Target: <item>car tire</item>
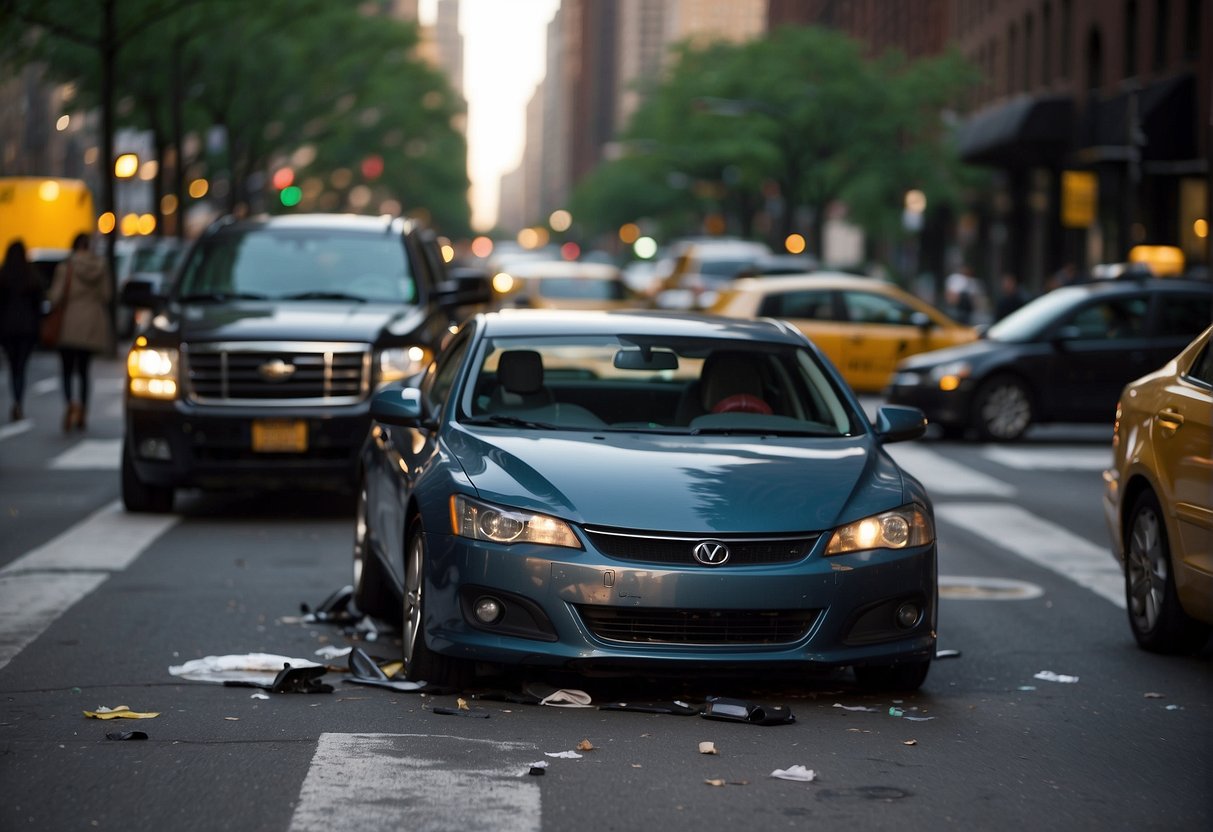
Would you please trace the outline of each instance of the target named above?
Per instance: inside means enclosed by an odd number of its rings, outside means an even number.
[[[405,678],[410,681],[425,682],[439,687],[464,688],[472,681],[472,666],[470,662],[431,651],[426,643],[425,622],[426,618],[425,579],[426,548],[424,531],[420,519],[416,518],[410,522],[405,544],[405,583],[403,595],[402,637]]]
[[[1023,381],[1013,375],[998,375],[983,383],[979,388],[974,400],[973,421],[980,438],[987,441],[1014,441],[1021,438],[1033,421],[1034,409],[1031,392]]]
[[[924,683],[930,669],[931,659],[890,665],[855,666],[854,670],[857,682],[862,689],[874,691],[911,692],[918,690]]]
[[[123,503],[126,510],[133,513],[168,513],[172,511],[174,499],[174,488],[149,485],[140,480],[134,466],[129,448],[124,442],[121,465],[121,490]]]
[[[1196,651],[1209,639],[1210,626],[1189,617],[1182,608],[1177,593],[1165,522],[1157,497],[1151,490],[1140,494],[1134,502],[1125,527],[1125,582],[1126,604],[1130,626],[1139,645],[1148,651],[1167,654],[1187,654]]]
[[[390,618],[392,607],[386,591],[383,570],[377,558],[371,553],[367,512],[367,488],[364,475],[356,486],[355,523],[353,550],[353,600],[359,611],[377,618]]]

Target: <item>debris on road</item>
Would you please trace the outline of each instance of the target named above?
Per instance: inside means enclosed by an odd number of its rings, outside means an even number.
[[[545,752],[545,756],[563,759],[581,759],[583,755],[571,750],[570,751],[556,752]]]
[[[593,708],[591,695],[583,691],[574,689],[558,689],[541,698],[539,705],[572,708]]]
[[[330,660],[344,657],[349,655],[353,648],[349,646],[342,648],[335,645],[326,645],[315,651],[314,655],[326,660]]]
[[[527,775],[534,776],[541,776],[545,775],[548,764],[546,761],[541,761],[531,764]]]
[[[879,709],[873,707],[861,706],[849,706],[838,703],[834,703],[833,708],[839,708],[846,711],[853,712],[879,712]]]
[[[961,651],[954,649],[938,649],[935,655],[935,659],[944,659],[957,658],[961,657]]]
[[[480,718],[487,719],[491,716],[489,712],[483,709],[453,708],[442,706],[433,706],[432,712],[439,715],[445,715],[458,716],[470,718]]]
[[[700,709],[680,700],[674,700],[670,702],[615,702],[599,705],[599,710],[614,711],[628,711],[653,714],[667,714],[685,716],[700,715]]]
[[[223,684],[228,687],[255,687],[275,693],[293,693],[308,694],[329,693],[333,692],[333,687],[318,680],[328,671],[324,666],[294,667],[288,661],[270,683],[256,682],[241,680],[226,680]]]
[[[360,648],[354,646],[348,655],[349,676],[343,677],[343,681],[370,686],[380,687],[400,692],[419,692],[427,689],[427,683],[391,678],[403,667],[400,662],[388,663],[395,673],[389,675],[379,663]]]
[[[117,718],[136,719],[146,719],[158,717],[161,712],[135,712],[125,705],[120,705],[113,708],[100,706],[94,711],[83,711],[84,717],[106,720]]]
[[[586,752],[595,750],[595,748],[591,742],[587,739],[583,739],[575,746],[575,750],[579,752]]]
[[[777,769],[771,773],[770,777],[775,778],[800,782],[811,782],[816,779],[816,772],[801,765],[793,765],[786,769]]]
[[[1157,692],[1147,692],[1143,694],[1143,698],[1150,699],[1164,699],[1165,695],[1161,693]]]
[[[722,787],[726,785],[726,781],[722,779],[718,778],[712,779],[705,779],[705,784],[716,787]]]
[[[171,666],[167,669],[171,675],[194,681],[221,683],[229,681],[243,681],[272,683],[286,663],[296,668],[323,666],[308,659],[261,653],[251,653],[218,656],[214,655],[188,661],[181,665]]]
[[[702,741],[698,743],[698,749],[700,754],[709,755],[718,755],[719,753],[712,741]]]
[[[250,699],[259,700],[267,700],[271,698],[268,694],[261,692],[256,692],[250,695]]]
[[[910,746],[914,746],[918,744],[918,741],[914,739],[910,739],[902,742],[903,745]]]
[[[1075,676],[1060,674],[1047,670],[1043,670],[1033,675],[1035,679],[1060,683],[1078,683],[1079,677]]]
[[[709,696],[701,716],[706,719],[743,722],[759,725],[776,725],[793,723],[795,718],[790,709],[783,705],[761,706],[741,700]]]
[[[109,740],[119,741],[138,740],[148,740],[148,734],[142,731],[122,731],[120,732],[107,732],[105,736]]]

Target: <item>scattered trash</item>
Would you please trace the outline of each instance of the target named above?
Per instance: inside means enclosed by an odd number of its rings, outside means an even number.
[[[702,718],[718,720],[744,722],[759,725],[775,725],[792,723],[796,720],[788,707],[780,705],[770,706],[760,706],[740,700],[717,697],[708,697],[705,708],[701,714]]]
[[[415,692],[423,690],[427,687],[426,682],[417,682],[391,678],[382,667],[361,648],[353,647],[348,654],[349,677],[344,677],[343,681],[363,685],[380,687],[401,692]],[[392,662],[388,665],[402,665],[398,662]]]
[[[250,699],[259,700],[267,700],[271,698],[267,693],[257,692],[250,695]]]
[[[1165,695],[1161,693],[1155,692],[1147,692],[1143,694],[1143,698],[1150,699],[1164,699]]]
[[[911,740],[906,740],[902,742],[903,745],[910,746],[914,746],[918,744],[917,740],[913,739],[909,739]]]
[[[700,754],[711,755],[718,755],[719,753],[712,741],[703,741],[698,743],[698,749]]]
[[[225,721],[239,721],[239,717],[229,716],[225,717],[224,718]]]
[[[584,739],[575,746],[575,750],[582,752],[586,752],[594,750],[594,747],[588,739]]]
[[[547,765],[546,761],[542,761],[542,762],[531,765],[528,772],[529,776],[541,776],[545,775]]]
[[[583,755],[580,754],[575,751],[554,752],[545,752],[545,756],[563,759],[581,759]]]
[[[318,656],[326,660],[330,660],[343,657],[349,655],[353,648],[349,646],[342,648],[335,645],[326,645],[315,651],[314,655]]]
[[[148,735],[142,731],[122,731],[120,732],[109,732],[105,735],[107,739],[117,741],[140,740],[148,740]]]
[[[879,709],[873,707],[859,706],[849,706],[834,702],[833,707],[842,709],[846,711],[855,712],[879,712]]]
[[[816,779],[816,774],[814,770],[808,769],[802,765],[793,765],[786,769],[778,769],[772,772],[769,777],[800,782],[811,782]]]
[[[584,691],[573,689],[559,689],[543,697],[539,704],[547,706],[574,708],[593,708],[591,696]]]
[[[903,709],[895,707],[891,707],[887,710],[889,715],[895,717],[902,717],[905,715],[905,711]]]
[[[303,694],[322,693],[332,693],[333,686],[320,682],[319,678],[326,673],[326,668],[318,665],[306,667],[293,667],[288,661],[270,684],[240,680],[227,680],[222,683],[229,687],[251,687],[260,688],[275,693],[299,693]]]
[[[701,710],[677,699],[671,702],[620,702],[608,703],[598,706],[599,710],[616,711],[629,711],[641,713],[662,714],[668,714],[684,716],[699,715]]]
[[[481,718],[486,719],[490,718],[490,713],[484,709],[452,708],[441,706],[435,706],[432,710],[434,714],[445,715],[449,715],[473,718]]]
[[[1080,677],[1060,674],[1051,671],[1045,670],[1034,674],[1034,678],[1041,680],[1062,683],[1077,683]]]
[[[1174,704],[1169,704],[1165,706],[1165,710],[1172,711],[1183,710],[1182,706]]]
[[[919,722],[923,722],[932,720],[936,717],[930,716],[905,716],[906,721]]]
[[[305,659],[265,653],[251,653],[219,656],[210,656],[189,661],[181,665],[171,666],[167,669],[171,675],[195,681],[222,683],[229,681],[243,681],[271,683],[284,666],[289,663],[293,668],[322,667],[318,663]]]
[[[852,727],[847,729],[848,732],[861,733],[872,733],[872,731],[868,729],[861,729]]]
[[[1016,690],[1023,691],[1034,691],[1038,688],[1033,685],[1020,685]]]
[[[303,622],[336,622],[353,621],[361,617],[350,611],[350,605],[353,598],[353,587],[347,585],[329,595],[313,612],[307,604],[300,604],[300,610],[303,615]]]
[[[710,779],[704,780],[705,784],[710,785],[716,787],[722,787],[726,785],[726,782],[722,779],[717,778],[715,779]]]
[[[938,649],[935,655],[935,659],[944,659],[957,658],[961,657],[961,651],[954,649]]]
[[[113,708],[104,706],[100,706],[94,711],[82,711],[86,717],[107,720],[116,718],[137,719],[146,719],[158,717],[160,712],[140,712],[132,711],[127,705],[120,705]]]

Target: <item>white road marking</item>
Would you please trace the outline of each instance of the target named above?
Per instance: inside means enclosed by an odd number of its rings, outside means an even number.
[[[86,439],[77,443],[66,451],[51,459],[48,468],[60,470],[116,470],[120,469],[122,439]]]
[[[29,419],[23,419],[16,422],[12,422],[6,425],[0,426],[0,441],[16,436],[20,435],[32,429],[34,423]]]
[[[0,570],[0,670],[69,608],[100,586],[111,573],[125,569],[154,541],[180,519],[171,515],[129,515],[124,513],[120,503],[115,501],[47,543],[21,556]]]
[[[1113,454],[1109,443],[1106,447],[1072,448],[1050,448],[1042,447],[1020,448],[1010,448],[997,445],[984,448],[981,455],[988,460],[1007,467],[1023,470],[1064,471],[1102,471],[1111,466]]]
[[[1108,600],[1121,609],[1125,608],[1123,574],[1109,547],[1100,547],[1056,524],[1042,519],[1017,506],[999,503],[942,503],[935,506],[937,517],[946,523],[960,527],[1031,562],[1053,571]]]
[[[937,453],[921,446],[909,443],[888,447],[888,451],[900,466],[923,483],[931,495],[944,495],[1013,497],[1018,493],[1012,485],[949,460]]]
[[[534,745],[424,734],[354,734],[322,733],[302,788],[290,826],[291,832],[331,832],[335,829],[402,829],[411,832],[535,832],[541,828],[541,794],[535,779],[525,776],[528,762],[538,758]],[[483,767],[460,767],[470,745],[481,747],[472,754],[490,758]],[[518,764],[511,768],[494,768],[506,754],[517,756]],[[445,760],[441,750],[453,744],[458,745],[459,757]]]

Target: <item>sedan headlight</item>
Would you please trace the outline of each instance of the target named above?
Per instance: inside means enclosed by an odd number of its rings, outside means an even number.
[[[521,510],[492,505],[461,495],[453,495],[450,500],[452,528],[453,533],[458,536],[504,544],[521,543],[531,543],[576,548],[582,548],[568,523],[552,516]]]
[[[874,549],[898,549],[929,544],[934,541],[933,525],[928,515],[920,506],[912,505],[867,517],[838,528],[832,535],[825,552],[827,556]]]
[[[127,361],[128,386],[132,395],[141,398],[168,400],[176,398],[178,390],[178,376],[179,354],[176,348],[156,348],[148,347],[145,338],[139,338],[128,354]]]
[[[971,376],[971,366],[965,361],[954,361],[937,366],[930,371],[930,378],[942,391],[949,392],[957,389],[963,380]]]
[[[380,351],[377,356],[378,372],[378,382],[382,383],[402,380],[416,375],[427,367],[431,358],[431,353],[425,347],[411,346],[388,348]]]

